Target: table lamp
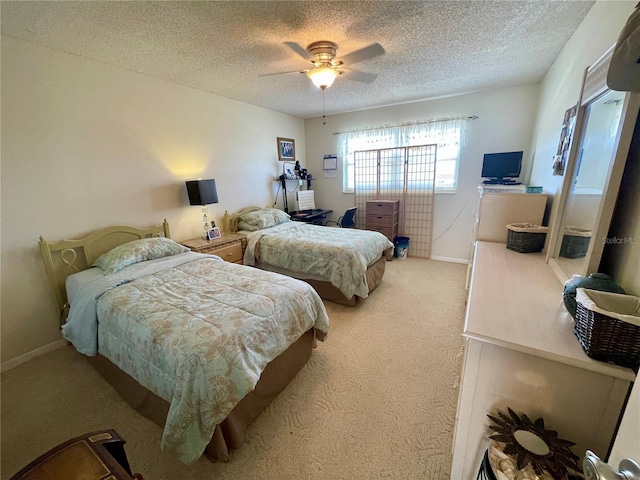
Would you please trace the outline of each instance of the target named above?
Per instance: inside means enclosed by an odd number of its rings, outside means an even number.
[[[215,179],[199,179],[194,181],[187,181],[186,184],[190,205],[201,205],[202,209],[204,226],[204,238],[207,239],[209,230],[208,211],[208,205],[211,204],[218,203],[218,197],[216,187]]]

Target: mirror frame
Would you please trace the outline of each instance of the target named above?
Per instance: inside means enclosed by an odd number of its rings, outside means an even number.
[[[545,429],[544,419],[541,417],[533,421],[525,414],[518,414],[507,406],[508,414],[498,411],[496,417],[490,414],[486,415],[494,424],[488,426],[494,432],[488,438],[493,442],[499,442],[505,446],[500,447],[504,453],[515,457],[518,468],[523,469],[529,467],[538,475],[543,475],[543,471],[553,478],[566,478],[566,473],[571,470],[578,472],[580,468],[577,462],[579,458],[568,448],[575,443],[559,438],[556,431]],[[536,452],[527,444],[523,443],[517,434],[519,432],[528,432],[531,437],[537,437],[537,441],[546,446],[546,453],[541,451]]]
[[[625,95],[619,124],[614,143],[614,150],[609,165],[592,235],[582,268],[577,274],[583,277],[598,271],[612,217],[616,202],[640,106],[640,94],[627,92]],[[582,143],[585,126],[585,116],[587,107],[610,90],[606,84],[607,73],[615,45],[613,45],[595,62],[585,70],[581,91],[579,98],[575,130],[564,175],[562,187],[557,200],[557,207],[552,223],[551,233],[547,247],[546,260],[562,284],[571,277],[564,271],[555,257],[564,212],[574,178],[577,154]]]

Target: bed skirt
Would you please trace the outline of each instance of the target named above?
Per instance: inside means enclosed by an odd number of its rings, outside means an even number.
[[[241,400],[222,423],[216,426],[212,439],[205,449],[204,455],[212,461],[229,461],[231,450],[239,448],[245,442],[247,429],[252,422],[286,387],[307,362],[316,343],[316,331],[312,328],[280,355],[267,365],[254,389]],[[142,415],[163,427],[169,410],[169,403],[143,387],[135,380],[102,355],[87,358],[105,380],[114,387],[124,400]]]
[[[323,281],[311,279],[301,279],[309,284],[315,289],[322,299],[328,300],[337,303],[348,306],[355,306],[358,298],[355,294],[348,300],[340,290],[327,281]],[[384,274],[387,259],[384,254],[378,260],[368,267],[366,272],[368,291],[370,293],[379,285]]]

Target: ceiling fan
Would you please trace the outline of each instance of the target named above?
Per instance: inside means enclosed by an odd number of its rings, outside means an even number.
[[[385,54],[384,48],[380,44],[375,43],[347,54],[340,59],[336,58],[338,47],[337,43],[322,40],[311,43],[305,49],[295,42],[285,42],[286,45],[314,66],[308,69],[260,75],[265,76],[295,73],[305,73],[319,89],[324,90],[330,86],[337,77],[347,72],[351,80],[367,83],[373,82],[378,75],[351,69],[350,65],[360,62]]]

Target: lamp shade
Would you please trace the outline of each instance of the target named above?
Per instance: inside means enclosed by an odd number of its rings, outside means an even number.
[[[216,187],[215,179],[207,179],[203,180],[187,181],[186,184],[190,205],[205,205],[218,203],[218,197]]]

